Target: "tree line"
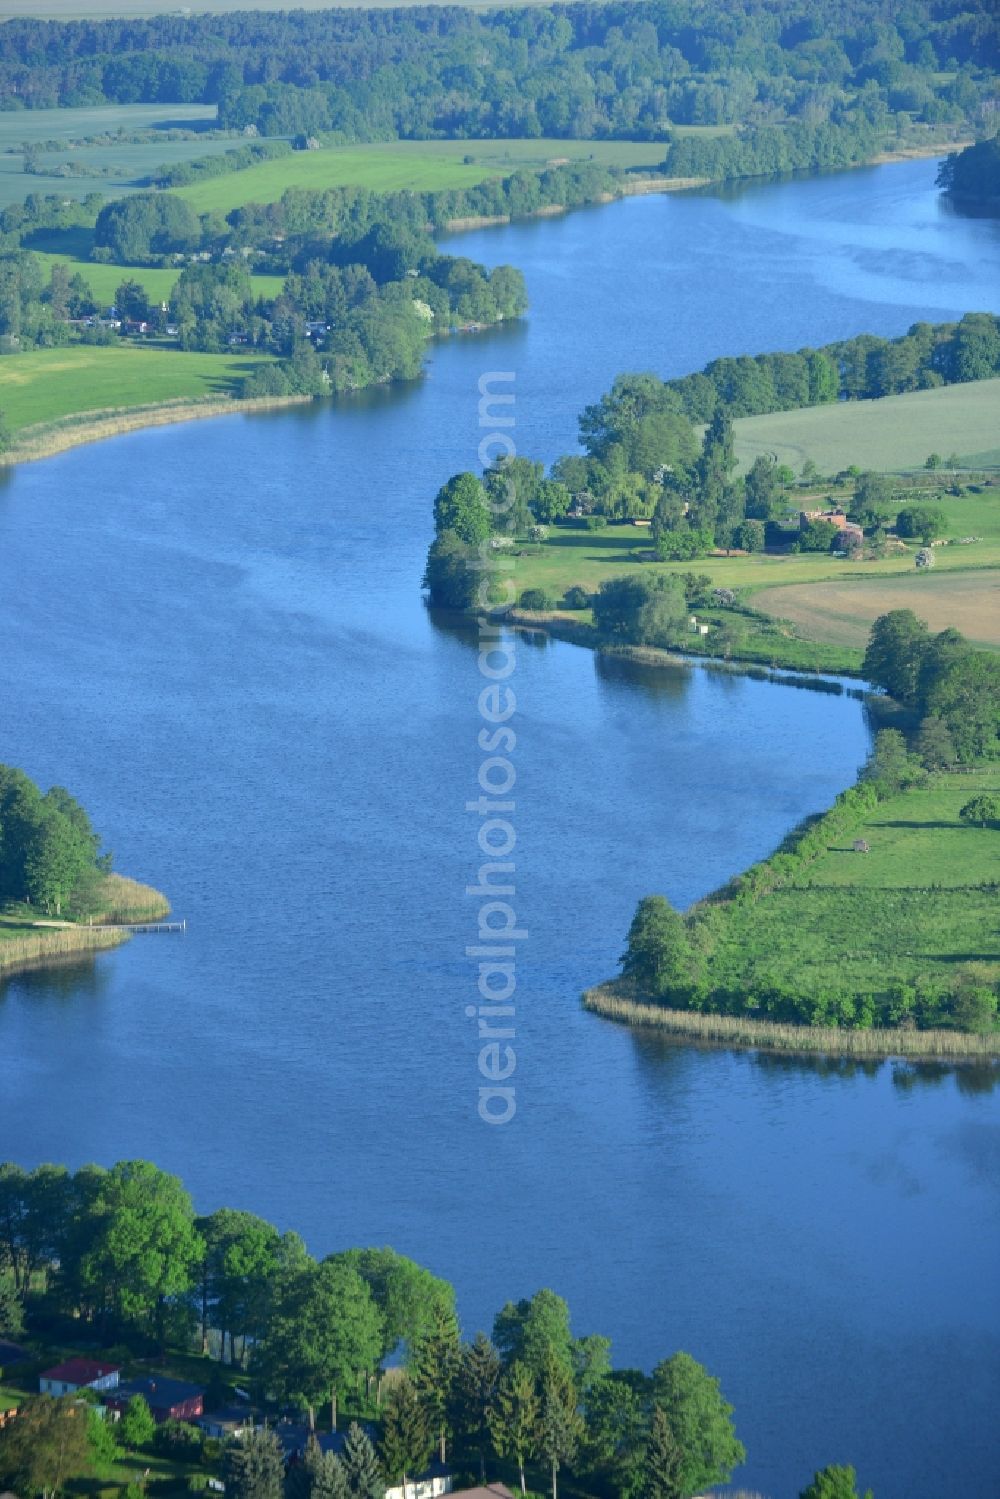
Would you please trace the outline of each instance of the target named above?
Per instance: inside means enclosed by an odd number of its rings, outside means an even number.
[[[776,118],[823,122],[849,99],[873,93],[890,111],[929,123],[970,117],[987,94],[996,23],[988,0],[939,5],[917,0],[875,14],[862,0],[796,0],[780,9],[740,0],[620,0],[611,5],[584,4],[482,13],[456,7],[385,10],[377,19],[338,12],[240,13],[61,23],[16,18],[0,37],[0,97],[12,108],[137,102],[216,102],[222,124],[276,136],[334,130],[346,141],[414,137],[562,136],[666,139],[670,125],[768,124]]]
[[[374,1450],[358,1430],[349,1440],[367,1459],[371,1488],[345,1486],[344,1463],[310,1454],[297,1496],[360,1493],[383,1499],[385,1483],[413,1477],[425,1470],[434,1453],[482,1471],[497,1458],[514,1464],[524,1485],[527,1468],[542,1468],[555,1496],[561,1471],[592,1479],[601,1493],[626,1499],[681,1499],[728,1477],[745,1456],[717,1381],[685,1352],[663,1360],[651,1374],[612,1368],[607,1337],[573,1335],[566,1301],[548,1289],[500,1308],[491,1333],[462,1341],[451,1285],[390,1249],[346,1250],[316,1261],[296,1234],[280,1232],[260,1217],[228,1209],[198,1217],[182,1182],[145,1161],[124,1161],[109,1169],[0,1165],[0,1336],[23,1332],[23,1314],[69,1314],[104,1342],[124,1338],[140,1348],[188,1347],[212,1333],[220,1339],[222,1358],[246,1370],[261,1399],[306,1410],[313,1426],[327,1410],[332,1424],[346,1408],[378,1429]],[[270,1463],[276,1487],[265,1492],[280,1499],[282,1466],[267,1436],[233,1450],[226,1463],[236,1497],[250,1496],[248,1468]],[[384,1364],[395,1355],[402,1363],[387,1377]],[[0,1438],[0,1474],[4,1473],[5,1432]]]
[[[67,906],[84,906],[90,889],[110,868],[110,855],[99,855],[100,842],[83,807],[65,788],[54,786],[44,793],[22,770],[0,764],[0,903],[26,902],[51,915],[61,915]]]

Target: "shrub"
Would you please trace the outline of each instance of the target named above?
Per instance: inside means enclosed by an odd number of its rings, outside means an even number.
[[[546,588],[530,588],[523,591],[520,596],[519,603],[524,608],[537,611],[550,611],[556,607],[555,597]]]
[[[591,603],[591,596],[582,585],[572,585],[566,591],[563,601],[564,607],[571,610],[583,610],[589,608]]]

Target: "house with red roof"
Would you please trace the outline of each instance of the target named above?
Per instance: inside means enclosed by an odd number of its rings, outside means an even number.
[[[118,1387],[122,1367],[103,1361],[99,1361],[83,1358],[73,1358],[43,1372],[39,1377],[39,1392],[59,1397],[87,1388],[106,1393]]]

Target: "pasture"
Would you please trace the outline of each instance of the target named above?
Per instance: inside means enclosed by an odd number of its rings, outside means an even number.
[[[341,186],[357,186],[383,193],[401,190],[424,191],[470,188],[490,178],[506,176],[518,170],[540,170],[555,161],[594,160],[606,165],[655,167],[662,160],[665,146],[649,143],[511,139],[503,140],[396,141],[374,144],[326,147],[259,164],[243,171],[199,182],[174,190],[199,214],[213,211],[225,214],[248,203],[277,201],[288,187],[317,190]]]
[[[876,401],[846,402],[740,419],[735,424],[736,450],[742,472],[760,455],[772,455],[798,472],[808,458],[824,473],[837,473],[853,464],[862,469],[899,472],[919,468],[933,451],[946,457],[956,452],[968,468],[1000,467],[1000,378],[887,397]]]
[[[123,341],[107,347],[79,346],[29,352],[0,360],[0,407],[15,434],[27,426],[54,421],[75,414],[125,408],[182,399],[197,400],[238,395],[243,378],[262,358],[182,352],[172,348],[145,347]]]

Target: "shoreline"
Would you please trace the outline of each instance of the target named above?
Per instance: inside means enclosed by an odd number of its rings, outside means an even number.
[[[13,919],[19,934],[0,938],[0,987],[6,979],[25,972],[65,966],[80,957],[116,948],[129,941],[132,934],[114,923],[141,925],[155,923],[170,914],[170,903],[159,890],[121,875],[105,875],[101,909],[93,914],[92,924],[53,918]]]
[[[23,428],[7,451],[0,456],[0,466],[13,467],[20,463],[40,461],[78,447],[134,431],[225,415],[251,413],[311,402],[315,397],[302,395],[241,399],[236,397],[210,398],[203,400],[180,398],[133,407],[109,408],[70,414],[52,421]]]
[[[34,935],[10,939],[0,942],[0,986],[7,979],[26,972],[66,966],[78,958],[108,950],[122,945],[129,940],[129,933],[98,927],[62,927]],[[6,948],[17,948],[16,954],[8,958]]]
[[[867,693],[861,673],[845,667],[837,671],[766,663],[749,658],[685,652],[681,649],[629,644],[610,644],[600,639],[593,625],[575,619],[559,611],[546,612],[528,610],[516,605],[506,612],[504,620],[517,630],[545,634],[551,638],[592,650],[595,655],[610,660],[628,661],[655,670],[700,669],[737,675],[773,682],[777,685],[799,686],[816,690]],[[842,677],[856,680],[863,685],[856,689],[846,687],[839,681]]]
[[[1000,1036],[982,1036],[960,1031],[884,1029],[854,1030],[824,1027],[814,1028],[703,1011],[681,1011],[627,997],[615,979],[584,991],[581,1004],[589,1012],[630,1029],[662,1031],[685,1042],[703,1042],[739,1050],[760,1050],[782,1054],[831,1055],[882,1060],[899,1057],[913,1060],[966,1062],[991,1061],[1000,1056]]]

